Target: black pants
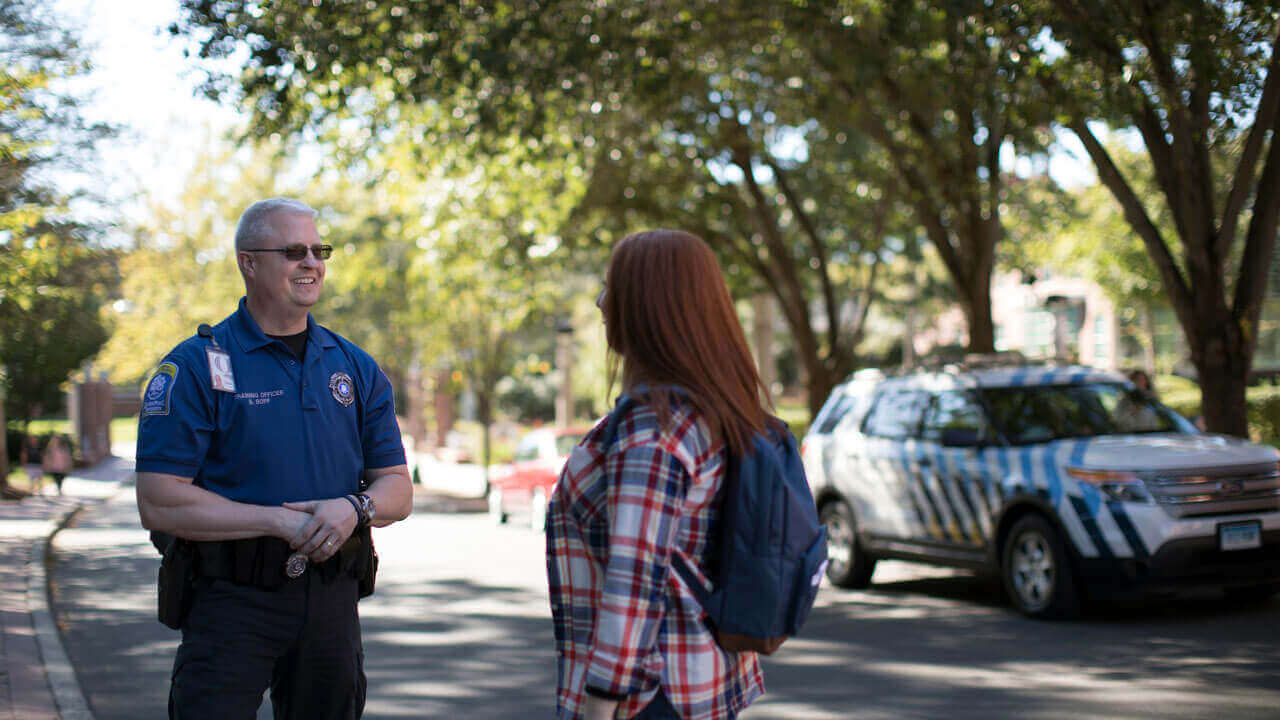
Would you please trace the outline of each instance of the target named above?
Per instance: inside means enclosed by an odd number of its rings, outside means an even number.
[[[663,691],[660,688],[649,704],[647,704],[632,720],[680,720],[680,717]]]
[[[175,658],[169,701],[170,720],[254,720],[266,688],[270,688],[275,720],[356,720],[363,714],[366,685],[357,608],[357,580],[345,575],[324,583],[316,571],[271,590],[234,584],[228,580],[199,578],[193,605],[183,627],[183,639]]]

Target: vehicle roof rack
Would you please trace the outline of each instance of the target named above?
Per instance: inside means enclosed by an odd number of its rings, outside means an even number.
[[[1020,367],[1034,363],[1021,352],[1016,350],[1008,350],[989,353],[970,353],[965,355],[963,362],[958,365],[964,369],[968,370],[1003,367]]]

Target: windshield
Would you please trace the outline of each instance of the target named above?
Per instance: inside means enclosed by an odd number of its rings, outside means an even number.
[[[1056,439],[1118,434],[1168,432],[1195,432],[1190,423],[1142,392],[1119,383],[1092,383],[1072,385],[997,388],[985,388],[983,395],[992,420],[1011,444],[1038,443]]]

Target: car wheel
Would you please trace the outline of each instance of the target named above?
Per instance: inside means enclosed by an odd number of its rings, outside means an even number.
[[[536,488],[533,490],[530,507],[530,526],[534,531],[542,532],[545,530],[547,510],[547,499],[545,491],[541,488]]]
[[[1060,533],[1043,517],[1033,514],[1022,517],[1014,524],[1003,549],[1001,571],[1005,588],[1011,600],[1020,612],[1034,618],[1051,618],[1064,619],[1078,616],[1080,609],[1080,597],[1071,561]]]
[[[820,511],[820,518],[827,530],[828,553],[827,578],[834,585],[844,588],[859,589],[869,587],[877,560],[867,554],[858,541],[852,508],[845,501],[831,501],[823,505]]]
[[[503,509],[502,502],[502,492],[500,488],[495,487],[491,487],[488,492],[487,498],[488,502],[488,513],[491,520],[498,525],[504,524],[507,520],[507,515]]]

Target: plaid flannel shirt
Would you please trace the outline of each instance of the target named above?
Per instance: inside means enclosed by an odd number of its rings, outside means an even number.
[[[680,398],[665,429],[659,427],[655,411],[644,405],[635,406],[621,423],[608,453],[602,453],[598,439],[608,421],[600,422],[571,454],[550,501],[547,520],[547,567],[558,657],[557,705],[559,718],[581,719],[586,692],[622,700],[619,717],[631,718],[652,700],[659,686],[685,720],[731,719],[764,691],[763,678],[755,652],[729,653],[719,647],[703,621],[703,611],[670,565],[672,552],[681,552],[702,569],[715,516],[714,499],[725,469],[723,444],[711,445],[710,434],[694,406]]]

